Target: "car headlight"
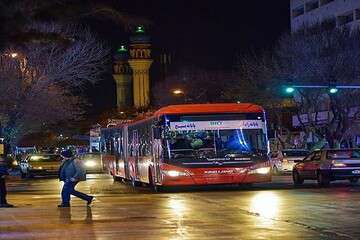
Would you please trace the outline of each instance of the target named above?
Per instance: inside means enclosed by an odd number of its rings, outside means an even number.
[[[91,160],[90,161],[86,161],[85,164],[86,167],[92,167],[96,166],[96,162]]]
[[[168,176],[171,177],[187,176],[188,174],[186,172],[171,170],[167,171],[169,170],[163,170],[162,172],[163,174]]]
[[[346,167],[346,164],[339,162],[338,162],[334,160],[335,161],[332,161],[333,168],[334,167]]]
[[[264,167],[260,168],[254,169],[250,171],[250,174],[262,174],[266,175],[264,174],[269,174],[270,170],[270,167]]]
[[[17,166],[18,164],[18,163],[15,159],[12,163],[13,166]]]

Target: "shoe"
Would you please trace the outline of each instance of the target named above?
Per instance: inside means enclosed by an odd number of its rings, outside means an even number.
[[[70,204],[62,204],[58,205],[58,208],[66,208],[70,207]]]
[[[92,196],[91,197],[87,202],[87,206],[91,205],[91,204],[95,198],[96,197]]]
[[[0,208],[13,208],[14,206],[14,205],[6,203],[7,204],[0,204]]]

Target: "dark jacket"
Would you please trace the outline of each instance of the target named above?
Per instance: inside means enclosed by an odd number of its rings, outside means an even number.
[[[69,159],[71,160],[67,160],[62,163],[59,170],[59,180],[65,182],[70,181],[71,178],[73,178],[77,181],[85,181],[86,179],[86,172],[84,168],[74,159]]]
[[[4,176],[5,175],[9,175],[8,170],[7,164],[0,163],[0,177]]]

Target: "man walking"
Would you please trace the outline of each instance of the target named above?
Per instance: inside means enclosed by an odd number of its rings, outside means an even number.
[[[75,157],[71,150],[66,150],[61,152],[61,154],[63,161],[60,167],[59,172],[59,180],[64,182],[63,188],[61,194],[62,199],[62,203],[57,207],[70,207],[70,195],[73,195],[87,202],[87,205],[90,205],[94,197],[77,191],[76,192],[75,187],[79,181],[86,181],[86,172],[79,161]]]
[[[0,154],[0,208],[6,208],[15,207],[12,205],[7,203],[6,196],[7,194],[5,178],[7,174],[8,176],[8,164],[6,160],[6,150],[5,152],[3,145],[2,147],[2,151]]]

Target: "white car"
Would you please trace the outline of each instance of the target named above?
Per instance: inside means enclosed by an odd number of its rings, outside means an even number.
[[[272,170],[274,175],[280,174],[283,173],[291,173],[296,163],[302,160],[306,156],[309,154],[309,151],[305,149],[285,149],[274,152],[272,152],[271,155]]]

